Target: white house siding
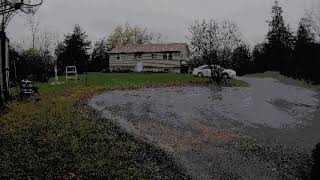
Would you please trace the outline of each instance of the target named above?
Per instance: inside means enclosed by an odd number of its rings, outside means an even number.
[[[180,73],[181,62],[182,58],[182,53],[178,52],[173,52],[172,55],[172,60],[169,60],[169,53],[144,53],[142,54],[141,58],[136,58],[135,54],[111,54],[110,57],[110,70],[113,71],[121,71],[126,70],[135,71],[136,63],[142,61],[143,65],[143,71],[152,72],[169,72]],[[164,54],[168,55],[167,56],[167,60],[163,59]],[[120,55],[120,59],[117,59],[118,55]],[[154,59],[152,58],[152,54],[154,54]]]
[[[188,62],[189,52],[188,45],[184,43],[174,43],[170,44],[155,44],[135,45],[131,45],[122,47],[114,48],[110,53],[110,71],[124,71],[128,70],[133,71],[141,71],[141,68],[143,71],[160,72],[170,72],[181,73],[181,67],[186,65],[187,60]],[[120,55],[120,59],[116,58]],[[166,55],[166,58],[163,56]]]
[[[127,70],[134,71],[136,63],[135,57],[134,54],[119,54],[120,55],[120,59],[117,59],[118,55],[118,54],[111,54],[110,57],[110,70],[112,71],[123,70]]]

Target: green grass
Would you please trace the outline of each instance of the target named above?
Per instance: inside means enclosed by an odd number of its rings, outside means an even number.
[[[206,79],[195,78],[190,75],[174,74],[137,74],[133,73],[115,74],[89,73],[86,84],[86,75],[80,75],[78,83],[71,82],[58,85],[53,85],[49,83],[38,83],[40,94],[23,101],[14,100],[8,104],[0,119],[0,178],[18,178],[24,177],[46,179],[50,178],[67,179],[72,177],[83,178],[115,178],[120,179],[127,178],[134,179],[153,178],[158,177],[179,179],[184,177],[172,159],[160,150],[138,141],[108,121],[100,119],[88,108],[84,105],[89,97],[100,92],[110,90],[135,89],[147,87],[170,86],[193,84],[204,84]],[[246,83],[236,80],[228,80],[227,86],[241,86]]]

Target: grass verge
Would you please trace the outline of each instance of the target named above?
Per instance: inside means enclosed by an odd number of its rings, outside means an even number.
[[[189,75],[169,74],[136,74],[132,73],[122,74],[111,74],[91,73],[87,76],[82,74],[78,83],[70,83],[59,85],[52,85],[48,83],[37,84],[41,94],[24,101],[13,101],[8,104],[6,110],[0,118],[0,178],[21,178],[58,179],[81,178],[142,179],[189,179],[172,158],[159,149],[138,141],[133,137],[124,132],[115,125],[106,120],[99,119],[97,115],[85,106],[86,100],[94,94],[104,91],[113,90],[135,89],[149,87],[203,84],[206,80],[193,77]],[[237,80],[227,80],[227,86],[240,85],[244,83]]]

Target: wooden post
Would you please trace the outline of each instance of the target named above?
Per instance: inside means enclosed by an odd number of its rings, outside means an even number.
[[[55,76],[55,83],[58,83],[59,81],[58,76],[58,72],[57,65],[54,66]]]
[[[9,41],[6,36],[6,32],[2,31],[0,33],[0,50],[1,72],[1,76],[0,80],[1,86],[1,97],[3,94],[3,99],[1,98],[4,102],[5,101],[9,99],[9,92],[10,88],[9,81],[9,66],[8,51],[8,47]]]

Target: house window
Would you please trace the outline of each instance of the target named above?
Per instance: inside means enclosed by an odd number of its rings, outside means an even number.
[[[135,55],[136,59],[141,59],[142,57],[142,53],[136,53]]]
[[[166,52],[164,55],[163,53],[163,60],[168,60],[168,57]]]
[[[120,54],[117,54],[117,60],[120,60],[121,59]]]
[[[173,54],[171,53],[169,53],[169,60],[173,60]]]
[[[152,59],[157,59],[157,54],[152,54]]]

